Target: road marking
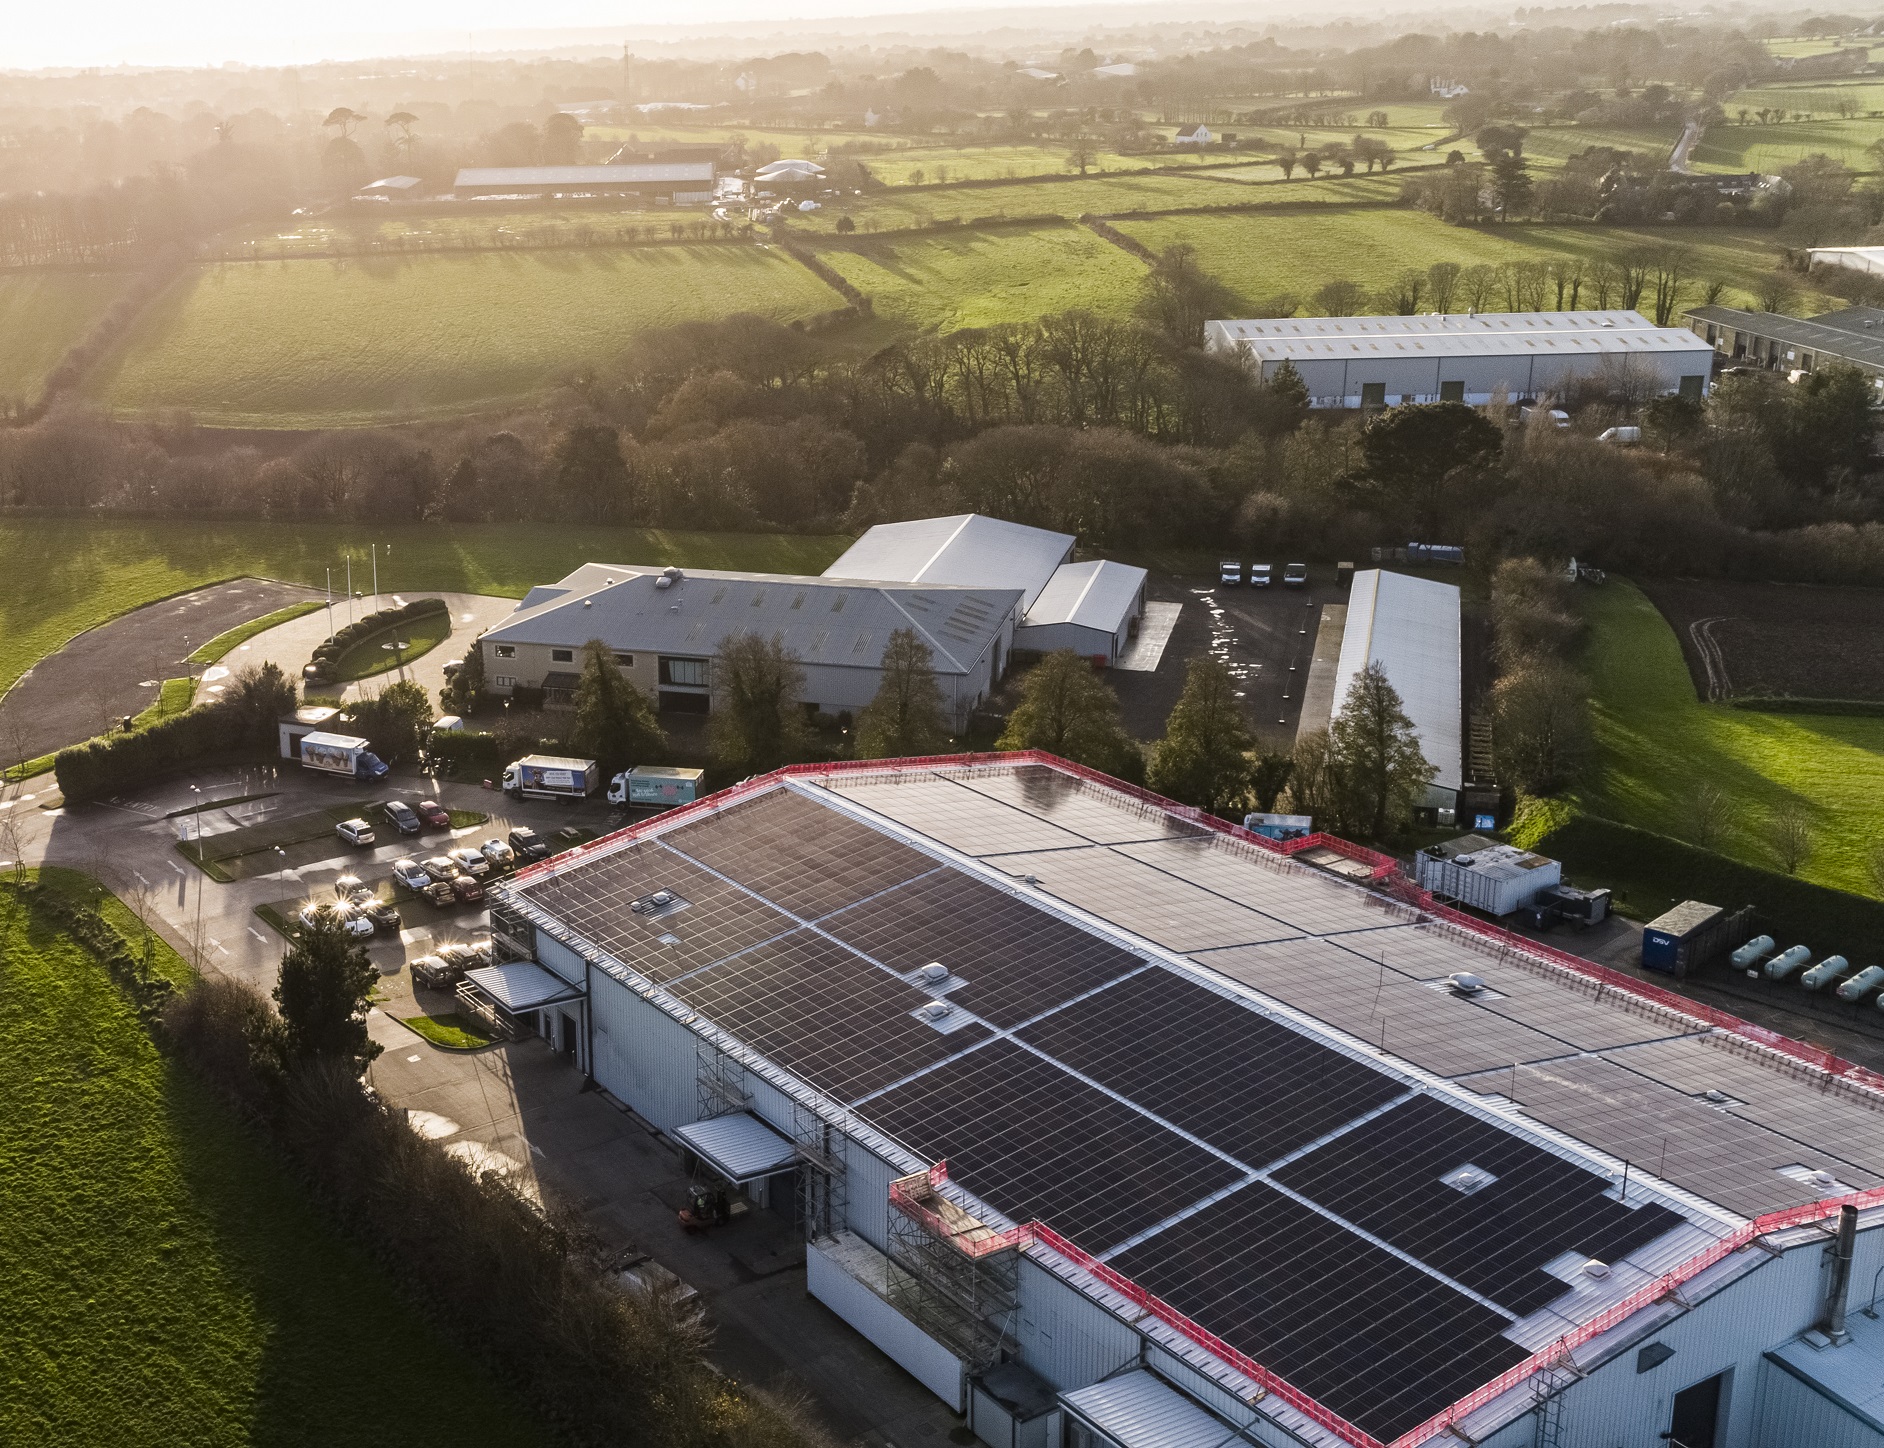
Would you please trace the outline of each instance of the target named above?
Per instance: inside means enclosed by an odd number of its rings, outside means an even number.
[[[139,882],[145,885],[151,884],[139,871],[133,870],[133,873]]]
[[[250,926],[249,932],[254,938],[266,944],[267,938],[259,931]]]
[[[412,1054],[407,1057],[408,1063],[416,1063],[422,1061],[422,1056],[418,1054]]]
[[[167,862],[172,870],[180,875],[187,873],[182,868],[174,862]]]

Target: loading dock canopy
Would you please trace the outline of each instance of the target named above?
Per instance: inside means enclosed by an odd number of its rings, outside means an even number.
[[[1066,1409],[1121,1448],[1214,1448],[1218,1445],[1249,1441],[1228,1425],[1142,1367],[1061,1396]]]
[[[533,962],[511,962],[468,970],[465,979],[504,1010],[514,1014],[564,1000],[580,998],[584,992]]]
[[[749,1112],[737,1112],[682,1126],[676,1129],[675,1136],[729,1183],[738,1187],[790,1168],[796,1156],[794,1143]]]

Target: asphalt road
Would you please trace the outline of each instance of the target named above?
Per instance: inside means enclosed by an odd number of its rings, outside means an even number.
[[[0,703],[0,751],[11,765],[90,738],[153,703],[163,679],[186,674],[185,656],[208,640],[238,625],[314,595],[313,591],[294,585],[250,578],[219,584],[153,604],[81,634],[23,675]]]

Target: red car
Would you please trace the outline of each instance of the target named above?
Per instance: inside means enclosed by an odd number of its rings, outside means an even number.
[[[415,807],[417,813],[426,826],[442,828],[447,828],[451,825],[448,811],[432,800],[425,800],[418,803]]]
[[[461,874],[453,877],[449,884],[458,901],[462,903],[476,903],[484,900],[484,890],[480,883],[470,876]]]

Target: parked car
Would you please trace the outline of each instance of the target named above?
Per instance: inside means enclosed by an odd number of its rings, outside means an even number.
[[[478,849],[468,846],[447,850],[447,857],[458,864],[463,872],[480,879],[488,875],[491,870],[491,863]]]
[[[438,990],[450,990],[463,978],[463,968],[434,954],[416,957],[409,963],[412,976],[415,984]]]
[[[423,827],[423,823],[413,809],[403,801],[393,800],[383,805],[382,810],[388,821],[395,826],[400,834],[417,834]]]
[[[433,882],[448,882],[459,873],[456,863],[447,856],[440,855],[427,858],[422,863],[423,868]]]
[[[1230,586],[1240,585],[1243,581],[1243,566],[1239,560],[1225,560],[1220,563],[1219,577],[1221,585]]]
[[[392,878],[401,886],[416,893],[421,892],[433,881],[428,871],[416,861],[409,858],[402,858],[393,862],[391,869]]]
[[[445,909],[452,908],[457,902],[457,894],[449,881],[433,880],[424,887],[420,893],[429,903],[438,908]]]
[[[510,868],[515,862],[515,853],[510,846],[501,839],[494,838],[485,842],[479,847],[481,852],[493,870],[502,871]]]
[[[476,879],[468,875],[458,874],[451,879],[450,886],[459,901],[463,903],[480,903],[484,898],[483,887]]]
[[[1285,586],[1297,588],[1304,587],[1308,580],[1308,574],[1307,565],[1302,563],[1290,563],[1285,568],[1283,578]]]
[[[353,907],[338,901],[322,901],[308,903],[300,910],[298,918],[303,927],[314,928],[323,921],[335,922],[350,936],[356,938],[370,937],[374,932],[374,924]]]
[[[437,957],[453,965],[461,972],[490,965],[492,961],[492,952],[489,939],[470,942],[450,942],[436,946],[433,952]]]
[[[518,826],[509,831],[508,842],[516,855],[526,860],[540,860],[548,857],[550,850],[548,844],[541,839],[534,830],[527,826]]]
[[[343,873],[332,883],[336,900],[359,904],[362,898],[370,898],[372,893],[359,876],[349,873]]]
[[[1266,563],[1251,564],[1249,575],[1249,583],[1251,587],[1263,588],[1271,586],[1273,579],[1272,565]]]
[[[373,896],[357,905],[361,913],[380,931],[397,932],[404,925],[401,913],[393,902]]]
[[[449,812],[433,800],[422,800],[416,807],[417,814],[426,826],[437,828],[448,828],[450,824]]]
[[[373,846],[376,842],[376,837],[372,826],[367,820],[356,817],[336,824],[336,834],[344,842],[350,845],[362,847]]]

